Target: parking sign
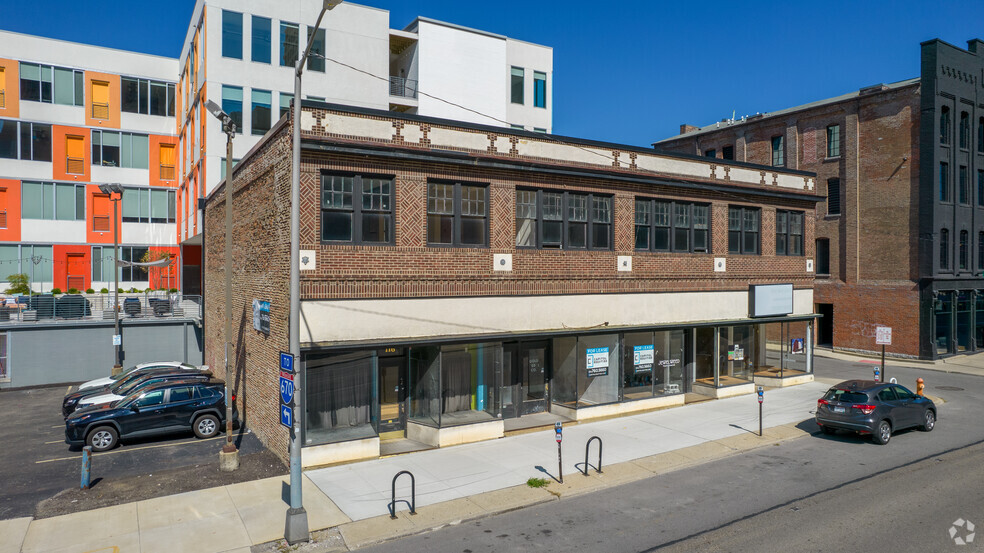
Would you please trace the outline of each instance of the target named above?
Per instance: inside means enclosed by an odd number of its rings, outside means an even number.
[[[892,328],[885,326],[877,326],[876,329],[876,345],[892,345]]]

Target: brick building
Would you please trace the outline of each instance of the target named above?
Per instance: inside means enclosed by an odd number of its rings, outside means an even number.
[[[812,380],[813,267],[815,176],[807,172],[655,152],[647,149],[383,111],[304,101],[301,117],[301,378],[303,463],[308,466],[377,456],[401,447],[435,447],[497,437],[511,429],[683,404],[688,392],[717,397],[753,392],[754,382],[782,385]],[[234,171],[234,308],[236,387],[248,425],[276,452],[286,457],[288,431],[278,424],[278,353],[287,349],[289,246],[290,119],[285,117],[243,158]],[[223,365],[225,182],[207,196],[204,213],[206,362]],[[269,332],[253,327],[253,300],[269,301]],[[785,233],[777,234],[776,219],[788,222]]]
[[[874,328],[880,324],[893,327],[893,345],[886,350],[893,355],[930,358],[984,348],[984,93],[984,41],[970,40],[967,51],[936,39],[921,44],[921,77],[886,85],[876,85],[830,99],[737,120],[726,120],[701,128],[683,125],[678,136],[654,143],[657,150],[736,160],[814,172],[817,176],[817,193],[827,199],[817,204],[815,214],[816,281],[815,288],[816,313],[821,314],[816,337],[819,344],[854,351],[876,351]]]

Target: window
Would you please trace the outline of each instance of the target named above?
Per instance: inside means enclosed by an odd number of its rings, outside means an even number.
[[[827,238],[820,238],[816,240],[816,271],[817,275],[829,276],[830,272],[829,241]]]
[[[635,204],[635,246],[636,250],[691,252],[707,252],[709,247],[708,233],[709,229],[709,206],[706,205],[636,198]]]
[[[282,117],[290,112],[290,106],[293,96],[292,94],[285,93],[281,92],[279,95],[279,104],[280,106],[279,117],[283,118]]]
[[[980,206],[984,206],[984,170],[978,170],[977,187],[977,204]]]
[[[840,125],[832,125],[827,127],[827,158],[840,157]]]
[[[776,255],[780,255],[799,256],[803,255],[803,221],[804,213],[780,210],[776,211]]]
[[[967,269],[968,263],[968,250],[969,246],[968,241],[969,240],[968,231],[961,229],[959,237],[959,246],[958,267],[961,271]]]
[[[299,40],[299,26],[296,24],[280,22],[280,65],[284,66],[295,67],[298,58]]]
[[[92,282],[114,281],[113,271],[115,263],[112,246],[92,246]]]
[[[251,58],[253,62],[266,63],[271,63],[271,57],[272,40],[271,31],[271,19],[253,15],[251,22],[252,31],[251,50]]]
[[[963,149],[969,148],[970,136],[970,121],[968,112],[962,111],[960,115],[959,128],[959,147]]]
[[[313,34],[314,38],[307,60],[307,68],[312,71],[325,72],[325,29],[320,28],[315,31],[312,27],[308,27],[307,32],[307,37],[310,42]]]
[[[729,207],[729,253],[736,254],[759,254],[760,215],[760,209],[748,207]]]
[[[224,180],[227,172],[226,165],[226,157],[222,157],[220,160],[220,179]],[[240,159],[233,158],[233,169],[239,164]]]
[[[176,192],[172,190],[149,188],[124,188],[122,200],[122,221],[133,223],[175,223],[174,209]]]
[[[173,180],[176,178],[175,171],[175,145],[171,144],[160,144],[159,155],[159,178],[162,180]]]
[[[96,119],[101,119],[105,120],[110,118],[109,82],[103,81],[99,81],[93,80],[91,83],[91,118]]]
[[[611,249],[612,237],[612,196],[536,190],[517,190],[516,244],[520,247],[575,249]]]
[[[271,128],[271,116],[272,94],[270,91],[266,91],[253,89],[251,92],[252,102],[251,116],[252,122],[252,127],[251,131],[252,135],[263,135]]]
[[[171,83],[128,77],[121,77],[121,111],[126,112],[162,116],[174,116],[175,94],[175,85]]]
[[[85,173],[84,140],[84,136],[74,136],[70,135],[66,137],[66,167],[65,172],[69,174],[83,175]]]
[[[123,282],[140,282],[148,280],[148,275],[147,268],[135,266],[123,266],[121,269],[121,275],[120,280]],[[142,262],[149,251],[147,247],[120,247],[120,261]]]
[[[979,232],[978,237],[978,252],[977,267],[978,271],[984,271],[984,232]]]
[[[942,202],[948,202],[952,201],[950,187],[948,177],[948,163],[944,162],[940,162],[939,179],[939,200]]]
[[[149,169],[149,136],[123,132],[92,130],[92,164],[110,167]]]
[[[968,204],[970,201],[970,193],[969,186],[968,171],[966,166],[960,166],[958,170],[958,200],[960,204]]]
[[[427,240],[429,245],[468,246],[486,246],[487,240],[488,186],[454,183],[428,182],[427,203]]]
[[[939,133],[940,139],[940,144],[949,144],[950,126],[950,109],[946,106],[941,107]]]
[[[0,65],[0,109],[6,108],[5,93],[6,88],[5,73],[5,68]]]
[[[323,241],[351,242],[355,244],[368,243],[392,244],[394,235],[393,224],[393,198],[394,186],[392,177],[383,177],[356,175],[326,175],[322,175],[321,224],[321,237]]]
[[[11,120],[0,120],[0,158],[42,161],[51,161],[52,150],[51,145],[51,125],[26,122],[19,122]]]
[[[525,127],[522,125],[514,124],[510,124],[510,128],[514,130],[525,130]]]
[[[949,249],[949,236],[948,229],[943,228],[940,232],[939,268],[942,270],[948,269],[949,265],[948,253]]]
[[[42,182],[33,182],[23,181],[22,186],[22,218],[29,219],[75,221],[85,221],[85,185]]]
[[[518,67],[511,67],[511,102],[517,104],[524,104],[525,100],[524,96],[525,88],[524,79],[525,69]]]
[[[546,73],[542,72],[534,71],[534,107],[541,108],[546,108],[547,97],[546,84]]]
[[[547,129],[543,128],[534,127],[533,130],[533,132],[546,134],[545,133],[547,132]]]
[[[241,13],[224,10],[222,12],[222,56],[227,58],[242,59],[243,31],[243,18]]]
[[[772,166],[784,166],[784,136],[776,136],[771,139],[772,153]]]
[[[978,126],[977,145],[977,151],[984,154],[984,117],[980,117]]]
[[[24,100],[79,106],[84,106],[84,75],[83,71],[52,66],[26,63],[20,63],[20,98]]]
[[[722,158],[726,160],[734,160],[734,146],[723,146],[722,149]]]
[[[837,215],[841,214],[840,189],[839,179],[834,178],[827,181],[827,211],[828,215]]]
[[[704,156],[710,158],[715,158],[716,156],[716,150],[714,149],[709,149],[704,152]]]
[[[222,85],[222,110],[232,118],[236,126],[236,133],[242,133],[242,109],[243,91],[242,87],[237,87]]]

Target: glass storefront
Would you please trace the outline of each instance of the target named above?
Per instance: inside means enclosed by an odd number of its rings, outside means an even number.
[[[688,348],[687,348],[689,332],[681,329],[666,331],[627,333],[623,336],[623,375],[622,400],[645,399],[665,395],[677,394],[685,391],[684,371],[689,364]]]
[[[950,343],[952,335],[952,327],[951,323],[953,312],[953,306],[952,295],[947,292],[941,292],[937,297],[935,303],[935,341],[936,350],[938,355],[944,355],[950,353]]]
[[[373,399],[374,352],[357,352],[345,354],[319,354],[306,356],[306,383],[305,419],[305,444],[321,443],[350,440],[376,436]]]
[[[957,352],[964,352],[972,349],[971,339],[973,330],[972,323],[972,314],[971,292],[967,291],[958,291],[956,295],[956,344]]]

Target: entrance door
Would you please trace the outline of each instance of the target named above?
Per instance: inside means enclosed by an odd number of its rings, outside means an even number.
[[[520,357],[520,366],[522,381],[522,414],[528,414],[546,411],[549,399],[548,395],[546,370],[547,364],[547,342],[538,342],[537,343],[521,344],[519,349]]]
[[[378,382],[379,389],[378,393],[380,410],[379,435],[380,439],[395,439],[404,437],[406,425],[406,368],[405,357],[379,357],[378,362],[379,375]]]
[[[85,291],[85,277],[87,273],[84,254],[67,254],[67,288],[81,291]]]
[[[506,419],[519,417],[522,413],[523,398],[521,365],[519,359],[519,345],[514,343],[503,345],[503,357],[502,380],[499,387],[499,395],[502,417]]]

